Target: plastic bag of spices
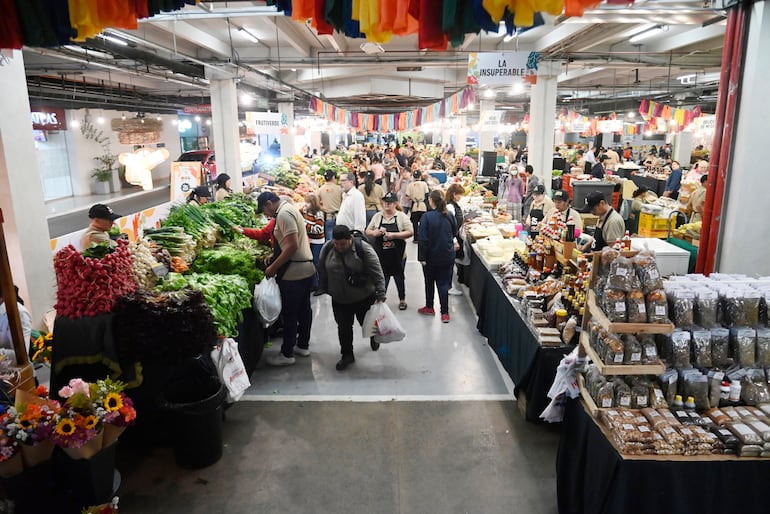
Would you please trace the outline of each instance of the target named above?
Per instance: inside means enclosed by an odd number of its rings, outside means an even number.
[[[618,256],[610,265],[608,277],[607,287],[627,292],[631,291],[637,278],[635,273],[633,264],[629,258]]]
[[[642,352],[642,348],[640,343],[636,337],[630,334],[623,336],[624,356],[623,364],[630,365],[636,365],[641,364]]]
[[[721,327],[711,328],[711,335],[712,339],[711,343],[712,349],[712,365],[715,366],[724,368],[730,365],[732,362],[729,356],[729,352],[730,342],[729,338],[730,330]]]
[[[626,297],[627,311],[627,321],[630,323],[647,323],[647,316],[645,298],[641,290],[636,289],[627,293]]]
[[[607,317],[611,322],[627,322],[627,316],[626,293],[621,290],[609,288],[605,290],[604,299],[604,310]]]
[[[640,280],[644,293],[649,293],[655,290],[663,288],[663,283],[660,272],[656,263],[654,253],[646,248],[637,255],[633,260],[636,273]]]
[[[605,351],[603,357],[606,364],[611,365],[622,364],[625,357],[624,345],[617,335],[608,333],[604,339],[604,347]]]
[[[628,385],[623,382],[619,380],[614,380],[615,398],[614,397],[616,407],[630,408],[632,401],[632,394],[631,389]]]
[[[671,292],[669,300],[672,307],[673,317],[674,324],[678,327],[683,328],[694,326],[694,316],[695,296],[692,291],[684,290],[676,290]]]
[[[678,369],[691,367],[690,358],[690,350],[691,336],[689,332],[681,331],[675,331],[669,335],[669,344],[670,348],[669,355],[669,364]]]
[[[640,342],[642,349],[642,355],[641,364],[655,364],[659,362],[657,348],[654,337],[649,334],[645,334],[642,338]]]
[[[692,358],[694,366],[701,368],[712,366],[711,331],[695,328],[691,331],[692,337]]]
[[[730,335],[734,356],[741,367],[754,367],[756,360],[756,330],[746,327],[735,327],[730,330]]]
[[[649,293],[646,297],[646,303],[647,321],[650,323],[669,323],[667,298],[665,292],[661,289]]]
[[[770,328],[758,328],[756,332],[756,365],[764,367],[770,367]]]
[[[602,249],[599,261],[600,261],[600,270],[599,268],[600,275],[607,276],[609,273],[611,264],[620,256],[620,252],[616,250],[609,246]]]
[[[709,329],[717,326],[717,315],[719,304],[719,296],[717,292],[707,289],[699,289],[696,293],[697,314],[696,319],[698,325],[706,329]]]

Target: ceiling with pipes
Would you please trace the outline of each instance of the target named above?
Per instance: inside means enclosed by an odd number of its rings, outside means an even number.
[[[92,40],[51,49],[23,49],[28,86],[32,103],[73,108],[84,107],[173,114],[187,105],[209,103],[209,80],[233,77],[237,81],[240,111],[276,109],[279,102],[294,101],[296,115],[305,114],[312,94],[343,108],[372,113],[391,113],[428,105],[466,86],[469,52],[538,51],[544,60],[559,62],[558,106],[593,115],[637,109],[641,97],[683,108],[698,105],[706,112],[713,112],[716,100],[726,15],[708,0],[637,0],[631,5],[601,4],[581,17],[543,16],[545,24],[506,37],[505,31],[467,35],[461,46],[444,52],[419,50],[416,36],[394,37],[387,43],[378,45],[340,35],[320,35],[307,23],[295,22],[262,1],[233,1],[203,2],[172,14],[157,16],[141,22],[137,31],[108,30]],[[479,88],[483,98],[494,98],[497,108],[527,113],[530,91],[522,87],[492,86]]]

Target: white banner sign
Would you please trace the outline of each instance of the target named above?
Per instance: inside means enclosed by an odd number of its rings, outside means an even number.
[[[582,133],[588,131],[590,125],[588,122],[580,120],[575,120],[571,122],[571,132]]]
[[[502,122],[504,111],[483,111],[481,114],[481,120],[480,124],[485,128],[496,128]]]
[[[708,131],[712,132],[715,130],[716,122],[716,117],[714,116],[705,115],[695,119],[695,129],[699,131]]]
[[[526,81],[533,84],[536,82],[539,53],[535,52],[508,52],[498,53],[487,52],[483,53],[469,53],[467,83],[479,85],[488,84],[512,84],[519,81]]]
[[[246,117],[247,123],[249,127],[253,128],[256,134],[266,134],[276,136],[288,133],[288,119],[286,115],[279,113],[257,112],[247,112]]]
[[[171,162],[171,202],[184,202],[191,191],[201,184],[202,166],[201,162],[193,161],[188,162]]]
[[[602,120],[598,122],[598,127],[600,132],[604,133],[619,132],[623,132],[623,124],[622,120]]]

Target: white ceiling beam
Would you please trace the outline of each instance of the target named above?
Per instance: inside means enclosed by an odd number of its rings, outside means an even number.
[[[557,80],[559,83],[578,79],[605,70],[605,67],[591,67],[589,68],[577,69],[573,69],[567,72],[563,73],[559,75]]]
[[[664,35],[652,40],[651,44],[645,46],[645,51],[656,52],[666,52],[724,36],[725,28],[724,22],[720,22],[706,27],[701,27],[668,37]]]
[[[270,30],[274,32],[277,27],[278,37],[278,42],[279,47],[283,43],[287,43],[303,56],[310,57],[310,44],[301,36],[297,34],[294,29],[295,23],[290,20],[285,21],[283,17],[261,17],[260,20],[270,27]]]
[[[590,24],[572,23],[568,24],[562,23],[551,31],[546,35],[538,40],[532,45],[535,51],[542,51],[559,44],[578,33],[583,31],[590,26]]]
[[[195,44],[219,56],[228,57],[232,55],[229,44],[196,27],[192,24],[182,21],[176,22],[163,22],[155,23],[154,26],[160,28],[176,37]]]

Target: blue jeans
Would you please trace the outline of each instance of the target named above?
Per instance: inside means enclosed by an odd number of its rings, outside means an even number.
[[[332,218],[334,219],[329,219],[325,220],[324,224],[324,228],[325,240],[328,241],[332,239],[332,234],[333,230],[336,225],[336,218]]]
[[[434,300],[434,286],[438,291],[441,314],[448,314],[448,291],[450,287],[453,266],[453,262],[438,264],[428,261],[423,267],[425,287],[426,307],[433,308]]]
[[[403,258],[401,268],[402,270],[400,275],[392,275],[397,288],[398,296],[401,301],[405,300],[405,283],[404,270],[406,262],[406,259]],[[385,286],[386,292],[388,288],[391,275],[385,275]]]
[[[373,217],[378,211],[376,209],[374,210],[366,210],[366,225],[368,226],[370,222]]]
[[[308,348],[312,321],[312,313],[310,297],[313,280],[313,276],[298,280],[278,280],[282,304],[283,332],[283,341],[280,352],[287,357],[293,357],[293,350],[295,345],[305,349]]]

